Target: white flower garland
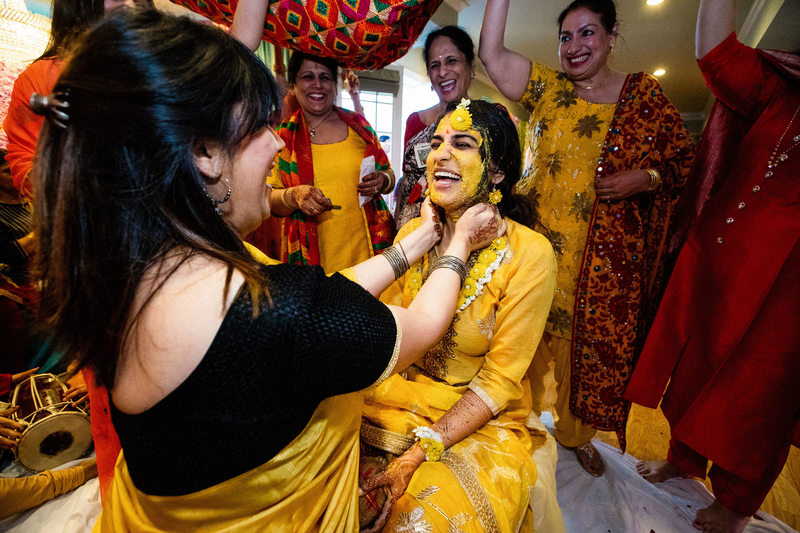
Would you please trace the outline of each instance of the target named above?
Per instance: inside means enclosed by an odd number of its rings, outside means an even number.
[[[497,257],[487,268],[483,276],[476,280],[476,284],[475,293],[471,296],[465,298],[465,302],[460,306],[456,312],[459,313],[468,307],[476,298],[482,294],[484,285],[490,281],[493,273],[501,264],[509,248],[508,244],[505,248],[497,252]]]

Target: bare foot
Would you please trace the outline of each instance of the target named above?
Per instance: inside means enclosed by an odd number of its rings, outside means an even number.
[[[670,463],[666,460],[658,461],[640,461],[636,467],[638,473],[647,480],[652,483],[661,482],[676,477],[687,477],[686,474]]]
[[[725,507],[716,500],[709,507],[699,510],[693,523],[695,528],[707,533],[741,533],[749,521],[751,517],[739,514]]]

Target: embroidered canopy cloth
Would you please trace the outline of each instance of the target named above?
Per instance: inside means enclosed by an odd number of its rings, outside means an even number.
[[[343,66],[363,69],[378,69],[398,59],[407,53],[442,0],[270,0],[262,38],[281,47],[304,51],[313,55],[336,58]],[[175,2],[214,21],[227,26],[231,24],[238,0],[171,0]]]

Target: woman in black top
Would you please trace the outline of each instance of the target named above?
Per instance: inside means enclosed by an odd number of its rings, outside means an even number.
[[[241,240],[268,215],[270,190],[265,180],[283,143],[269,124],[278,113],[279,99],[272,75],[247,48],[217,29],[151,10],[117,14],[93,29],[72,56],[52,94],[36,107],[49,118],[42,132],[36,177],[43,320],[78,368],[89,367],[112,394],[112,415],[123,449],[100,522],[108,530],[152,528],[194,530],[239,526],[246,528],[352,529],[357,497],[357,433],[360,403],[347,398],[416,360],[437,340],[452,319],[464,259],[504,230],[491,207],[477,205],[462,217],[442,268],[433,271],[410,309],[387,307],[369,294],[377,294],[439,238],[430,208],[423,226],[396,247],[345,272],[357,285],[337,274],[327,278],[320,268],[259,263]]]

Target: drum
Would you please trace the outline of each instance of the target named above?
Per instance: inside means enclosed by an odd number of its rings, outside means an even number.
[[[12,405],[19,408],[11,417],[24,427],[16,452],[17,461],[29,470],[40,471],[56,467],[82,456],[92,444],[91,427],[88,413],[64,400],[64,396],[68,388],[66,384],[53,374],[41,374],[32,376],[16,386],[12,399]]]

